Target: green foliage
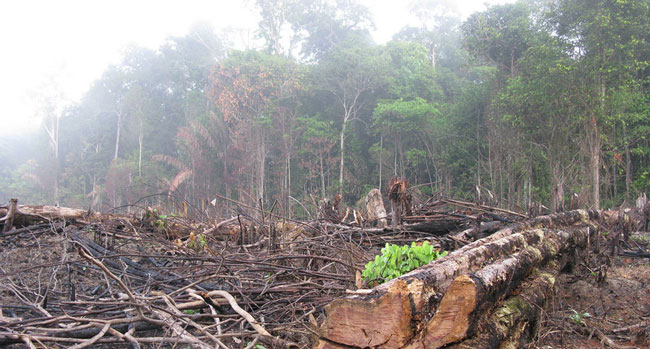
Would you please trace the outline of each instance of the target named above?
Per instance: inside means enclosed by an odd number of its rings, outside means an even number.
[[[43,132],[34,144],[7,139],[0,140],[0,195],[5,201],[16,196],[24,203],[51,204],[99,209],[137,204],[140,197],[164,205],[167,197],[188,201],[190,207],[201,207],[213,192],[257,206],[261,195],[265,206],[277,199],[288,215],[307,216],[312,197],[332,195],[342,182],[345,203],[355,202],[371,188],[382,187],[391,175],[403,175],[410,182],[425,192],[473,199],[478,185],[484,194],[488,189],[500,205],[526,209],[529,202],[550,206],[576,192],[584,205],[593,205],[592,192],[600,192],[602,206],[616,205],[650,189],[650,36],[650,2],[627,0],[522,1],[489,7],[465,20],[440,15],[434,2],[418,1],[421,26],[404,28],[386,45],[373,44],[368,33],[371,23],[370,12],[356,0],[254,0],[260,15],[258,37],[264,40],[264,50],[231,50],[226,33],[217,35],[208,24],[195,25],[187,36],[169,38],[157,49],[128,46],[120,62],[108,68],[79,101],[55,113],[44,103],[42,114],[60,122],[58,159],[49,135]],[[593,185],[592,159],[599,159],[600,187]],[[168,219],[159,216],[151,220],[160,231],[168,228]],[[301,49],[300,60],[290,57]]]
[[[207,246],[207,240],[204,234],[199,234],[199,235],[189,241],[187,245],[188,247],[189,248],[199,252],[203,251]]]
[[[427,240],[420,245],[418,245],[414,242],[410,245],[399,246],[394,244],[387,243],[385,247],[381,249],[382,254],[375,257],[374,261],[369,262],[362,273],[364,280],[370,284],[378,284],[397,277],[432,261],[445,256],[449,252],[435,250]]]
[[[569,315],[569,318],[574,324],[579,325],[585,325],[584,320],[586,318],[590,318],[591,314],[587,312],[579,312],[574,309],[570,308],[573,314]]]
[[[404,134],[413,133],[419,130],[425,130],[432,126],[433,117],[438,114],[438,110],[431,104],[420,98],[414,100],[406,101],[402,99],[394,100],[380,100],[374,110],[375,120],[372,126],[376,129],[388,133],[399,133]]]
[[[167,220],[168,216],[166,215],[158,215],[156,219],[152,222],[154,222],[154,226],[161,231],[165,230],[167,226]]]
[[[266,347],[264,345],[260,344],[256,344],[252,347],[255,349],[266,349]],[[252,343],[253,342],[248,342],[247,345],[247,347],[250,347]]]
[[[524,2],[520,1],[516,3],[489,7],[486,11],[473,14],[462,26],[466,46],[470,52],[477,57],[487,59],[490,63],[494,64],[504,71],[511,71],[515,68],[517,60],[521,57],[530,45],[531,38],[533,34],[530,21],[530,10]]]

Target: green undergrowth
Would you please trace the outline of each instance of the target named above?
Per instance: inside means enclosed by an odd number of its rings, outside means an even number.
[[[377,255],[374,260],[367,263],[365,269],[362,274],[364,280],[369,286],[373,287],[386,281],[393,279],[421,266],[429,263],[432,261],[445,256],[449,252],[436,250],[429,242],[426,241],[419,245],[414,242],[410,245],[403,245],[401,246],[387,243],[381,250],[381,255]]]

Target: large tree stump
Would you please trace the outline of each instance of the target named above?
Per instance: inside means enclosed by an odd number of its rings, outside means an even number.
[[[18,200],[14,198],[11,198],[8,206],[6,215],[2,218],[1,217],[0,221],[4,221],[4,223],[2,231],[3,234],[11,230],[13,226],[13,222],[17,211],[17,204]]]
[[[558,226],[585,225],[592,226],[599,217],[599,211],[576,210],[562,213],[538,217],[512,225],[497,232],[490,236],[467,245],[438,260],[376,287],[369,294],[348,296],[334,301],[325,308],[327,316],[320,328],[320,335],[326,342],[356,347],[379,346],[387,348],[395,348],[405,346],[416,334],[416,325],[428,314],[435,310],[453,280],[462,275],[477,271],[494,262],[504,259],[531,246],[540,248],[545,239],[544,231],[534,228],[554,228]]]
[[[377,227],[382,228],[387,227],[387,215],[383,201],[381,193],[379,189],[372,189],[368,194],[366,198],[366,206],[368,218],[368,222],[377,222]]]

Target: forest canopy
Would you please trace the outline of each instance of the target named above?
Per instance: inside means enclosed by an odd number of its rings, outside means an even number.
[[[58,110],[43,102],[43,131],[36,140],[16,142],[5,154],[0,169],[0,201],[15,197],[26,203],[59,205],[104,210],[143,202],[165,204],[167,200],[185,201],[198,208],[218,196],[253,205],[278,203],[287,215],[305,215],[301,203],[311,203],[313,199],[340,194],[351,205],[373,188],[385,188],[391,176],[401,176],[423,193],[484,200],[509,208],[526,210],[535,202],[560,211],[572,199],[589,208],[616,206],[650,189],[650,0],[526,0],[486,8],[463,21],[427,2],[418,2],[422,21],[402,29],[388,44],[374,44],[368,30],[374,25],[368,9],[354,1],[300,0],[255,0],[261,19],[256,32],[263,45],[252,50],[235,50],[226,36],[207,25],[196,25],[185,37],[171,37],[155,50],[134,46],[127,48],[120,63],[109,67],[78,102]]]

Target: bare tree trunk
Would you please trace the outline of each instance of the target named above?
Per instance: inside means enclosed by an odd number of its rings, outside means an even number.
[[[320,169],[321,189],[321,197],[325,199],[326,193],[325,177],[323,160],[322,154],[319,158],[320,162]]]
[[[291,201],[289,201],[289,196],[291,196],[291,160],[290,149],[289,149],[287,154],[287,165],[286,163],[287,169],[287,193],[286,197],[285,197],[287,210],[288,218],[291,218]]]
[[[402,139],[399,135],[399,134],[395,137],[397,141],[397,153],[399,156],[399,176],[403,178],[407,178],[404,172],[404,151],[402,148]]]
[[[58,200],[58,185],[59,165],[58,161],[59,157],[59,119],[57,115],[50,115],[50,126],[43,126],[49,138],[54,154],[55,168],[54,172],[53,193],[53,200],[56,204]]]
[[[529,164],[528,183],[528,193],[527,204],[526,208],[529,212],[532,205],[532,188],[533,174],[533,170],[532,159],[531,159]]]
[[[345,133],[347,125],[347,122],[349,118],[349,111],[346,111],[345,114],[340,135],[340,162],[339,185],[339,194],[343,194],[343,186],[344,166],[345,144]]]
[[[477,179],[478,199],[480,204],[480,198],[481,180],[480,167],[481,162],[480,147],[480,131],[479,133],[480,128],[479,125],[480,119],[477,115],[476,130],[476,152],[477,160],[476,171]],[[489,158],[488,157],[488,161],[490,165],[490,172],[491,170],[491,162]],[[490,154],[487,155],[490,156]]]
[[[597,120],[595,114],[592,117],[592,130],[590,146],[591,154],[590,153],[591,161],[592,191],[593,209],[600,210],[600,143],[601,145],[600,138],[598,128]]]
[[[54,189],[54,203],[58,205],[58,190],[59,168],[59,117],[57,116],[54,118],[56,119],[55,124],[56,124],[55,131],[55,168]]]
[[[2,231],[3,234],[11,230],[13,226],[13,222],[17,211],[17,205],[18,199],[14,198],[12,198],[9,203],[6,215],[1,219],[4,220],[4,225]]]
[[[381,191],[382,185],[382,165],[383,141],[383,135],[380,135],[380,143],[379,162],[379,182],[378,187]]]
[[[597,114],[593,113],[591,121],[592,125],[592,140],[590,145],[591,147],[591,167],[593,186],[593,208],[597,210],[600,209],[600,157],[601,143],[598,126]],[[600,112],[604,114],[605,110],[606,85],[604,78],[601,76],[599,81],[600,85]]]
[[[431,52],[431,58],[432,56],[431,62],[433,70],[435,71],[436,67],[435,52],[435,48],[432,43]]]
[[[625,123],[621,123],[623,124],[624,147],[625,155],[625,185],[626,189],[625,194],[625,200],[629,199],[630,189],[631,184],[632,180],[631,157],[629,143],[627,140],[627,134],[626,127]]]
[[[120,133],[122,121],[121,118],[121,114],[120,112],[116,112],[117,118],[117,122],[116,124],[117,128],[116,133],[115,148],[114,155],[114,159],[118,158],[119,151]]]
[[[263,130],[260,135],[259,143],[258,148],[258,171],[257,178],[258,200],[264,200],[264,191],[265,169],[266,152],[265,143],[265,135]]]
[[[140,120],[140,125],[138,141],[139,145],[138,167],[138,174],[141,178],[142,174],[142,158],[143,138],[143,127],[142,120]]]
[[[559,165],[555,164],[552,158],[553,157],[549,157],[549,165],[551,173],[550,174],[551,179],[550,183],[551,197],[551,210],[554,212],[558,212],[563,210],[564,188],[564,182],[562,174],[558,173],[560,172]]]

